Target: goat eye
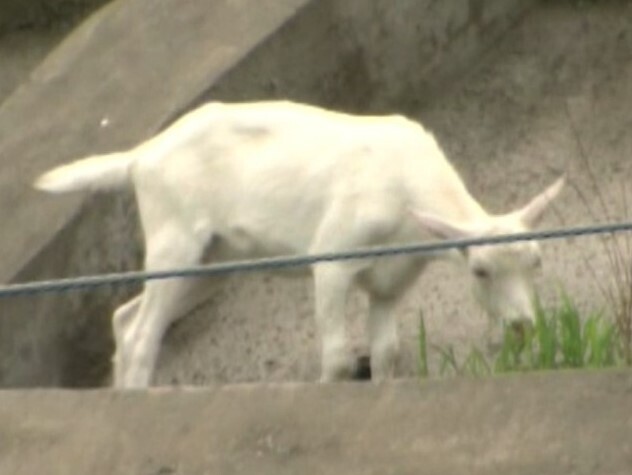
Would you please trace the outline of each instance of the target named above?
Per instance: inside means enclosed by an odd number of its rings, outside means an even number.
[[[473,269],[473,274],[479,279],[487,279],[490,275],[488,270],[484,268],[480,267],[476,267],[474,268]]]

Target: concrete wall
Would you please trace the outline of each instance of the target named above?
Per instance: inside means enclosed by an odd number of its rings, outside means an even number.
[[[567,372],[483,380],[454,380],[423,383],[408,381],[379,386],[359,384],[308,385],[298,384],[266,385],[233,385],[200,389],[167,389],[137,392],[87,391],[0,391],[0,472],[13,475],[64,475],[70,473],[100,475],[119,473],[158,475],[236,474],[284,475],[304,474],[491,475],[628,475],[632,466],[632,380],[629,373],[607,372],[597,374]]]
[[[376,2],[353,1],[215,2],[165,0],[158,10],[150,0],[118,0],[80,27],[35,71],[30,81],[6,101],[0,112],[0,156],[9,157],[0,163],[0,194],[6,231],[0,237],[0,277],[6,282],[137,268],[140,256],[135,211],[129,197],[64,197],[53,200],[28,190],[29,180],[44,169],[78,156],[127,147],[150,136],[192,106],[206,99],[243,99],[287,97],[355,111],[414,110],[430,101],[438,88],[467,69],[535,1],[521,0],[422,1]],[[317,373],[317,357],[311,318],[310,289],[305,281],[282,281],[264,276],[239,276],[214,283],[211,304],[177,326],[168,340],[158,378],[160,382],[190,382],[313,379]],[[7,386],[66,385],[95,385],[106,379],[110,350],[109,313],[131,290],[102,291],[4,301],[0,322],[0,384]],[[194,343],[201,334],[209,335],[203,345]],[[111,126],[99,127],[103,117],[109,118]]]

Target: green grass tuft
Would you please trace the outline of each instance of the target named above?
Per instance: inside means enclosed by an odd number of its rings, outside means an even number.
[[[504,332],[503,340],[499,350],[492,356],[491,362],[479,348],[472,348],[463,360],[460,362],[453,347],[430,346],[439,356],[439,375],[450,375],[486,376],[498,373],[521,371],[546,370],[572,368],[597,368],[626,365],[625,345],[618,333],[616,324],[609,321],[600,313],[595,313],[583,318],[576,306],[567,294],[562,294],[561,303],[554,309],[545,309],[540,302],[535,302],[536,320],[532,327],[518,329],[514,327],[507,327]],[[420,325],[419,343],[420,351],[420,374],[424,377],[428,376],[428,346],[423,316]]]

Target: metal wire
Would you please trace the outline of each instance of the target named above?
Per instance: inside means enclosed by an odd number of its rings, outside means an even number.
[[[350,251],[305,255],[295,255],[249,260],[233,261],[192,267],[176,268],[164,271],[136,271],[86,276],[12,284],[0,287],[0,298],[55,292],[64,292],[110,285],[127,285],[143,281],[176,278],[185,278],[224,275],[239,272],[249,272],[311,265],[316,263],[358,259],[386,257],[404,254],[423,253],[435,253],[455,249],[462,249],[472,246],[495,245],[521,241],[544,240],[612,233],[632,230],[632,222],[627,222],[548,230],[452,240],[424,242],[395,246],[364,248]]]

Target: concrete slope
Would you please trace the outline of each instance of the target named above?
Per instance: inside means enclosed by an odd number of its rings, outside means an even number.
[[[632,378],[629,372],[566,372],[483,380],[450,380],[422,383],[411,381],[379,386],[359,384],[321,385],[300,384],[223,386],[206,389],[156,389],[148,392],[60,391],[0,392],[0,473],[19,475],[113,474],[182,475],[383,474],[553,475],[568,474],[628,475],[632,466]]]
[[[0,111],[0,148],[3,156],[0,165],[0,197],[5,225],[0,248],[0,282],[10,281],[21,269],[29,256],[25,255],[30,249],[33,254],[39,251],[55,229],[42,225],[42,199],[29,189],[29,180],[38,173],[56,163],[87,154],[129,146],[151,135],[219,77],[243,58],[256,45],[293,15],[308,0],[287,0],[271,2],[256,15],[242,15],[243,9],[254,8],[259,2],[245,0],[237,2],[206,2],[167,0],[158,5],[144,0],[126,0],[109,4],[72,34],[4,105]],[[53,217],[47,216],[47,223],[59,228],[77,209],[77,200],[68,200],[65,206],[59,202],[49,210]]]
[[[20,0],[6,0],[0,7],[0,69],[2,73],[0,77],[0,103],[22,82],[28,79],[30,71],[76,26],[93,11],[109,0],[34,0],[27,2]]]
[[[19,30],[25,31],[54,26],[64,28],[67,24],[71,24],[88,12],[110,0],[30,0],[26,2],[22,0],[4,0],[0,9],[0,36],[8,32]]]

